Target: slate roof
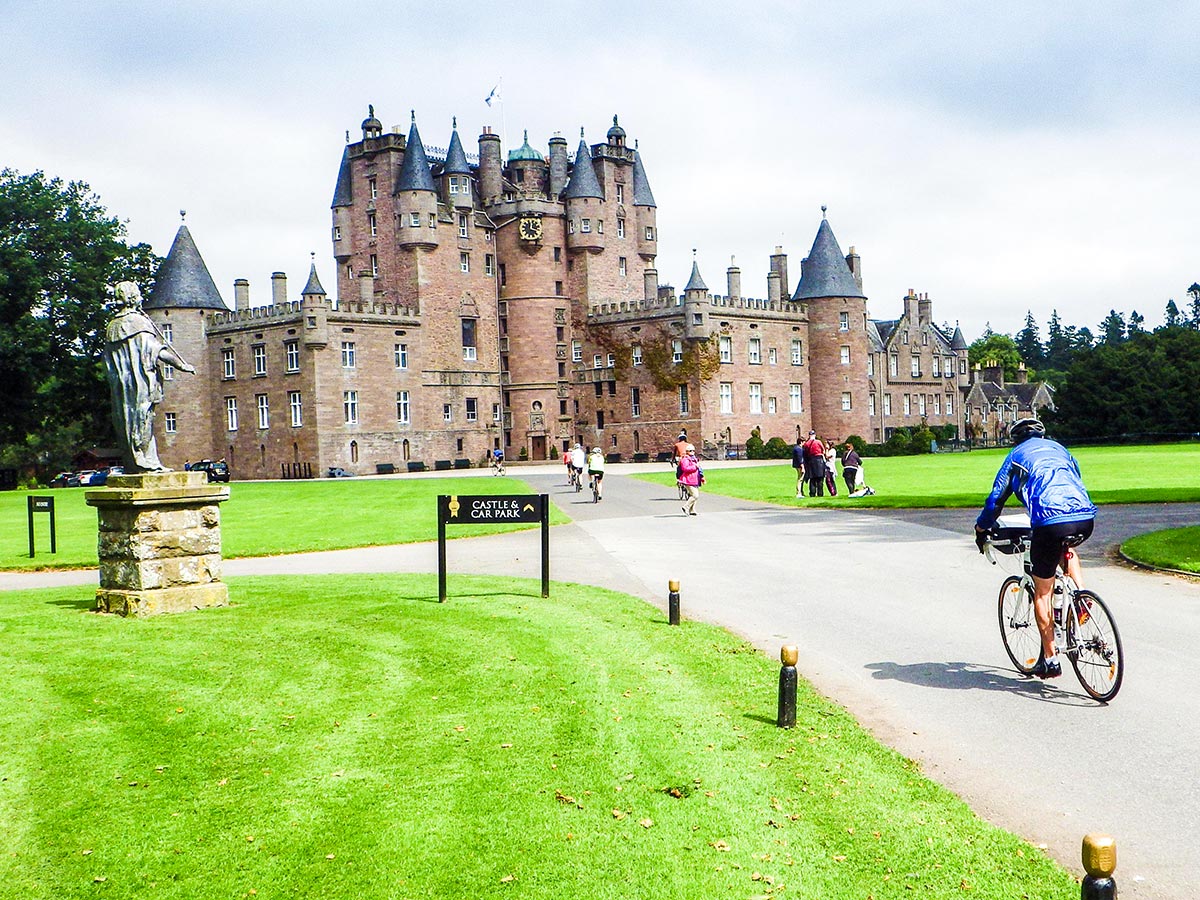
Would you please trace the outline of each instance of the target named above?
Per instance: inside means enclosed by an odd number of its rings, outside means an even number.
[[[319,280],[315,264],[311,264],[309,277],[307,282],[301,293],[303,295],[317,294],[326,296],[326,292],[323,288]]]
[[[403,191],[436,191],[429,163],[414,118],[407,139],[404,157],[393,193],[397,194]]]
[[[604,199],[604,195],[592,164],[591,152],[586,143],[581,137],[571,174],[567,184],[561,195],[561,199],[576,199],[588,197]]]
[[[969,349],[969,346],[965,340],[960,327],[956,324],[955,330],[951,339],[951,347],[955,350],[964,350]]]
[[[353,198],[351,168],[349,156],[349,147],[344,149],[340,164],[331,208],[337,208],[353,205]]]
[[[228,311],[229,307],[224,302],[186,226],[181,224],[168,255],[158,270],[155,286],[149,297],[143,302],[143,308],[192,308]]]
[[[865,299],[865,295],[859,287],[849,267],[827,220],[823,218],[809,254],[802,264],[802,276],[793,295],[792,300],[834,297],[853,297]]]
[[[694,290],[699,290],[707,293],[708,289],[701,276],[699,271],[697,262],[694,259],[690,279],[684,289],[685,293]]]
[[[633,206],[656,207],[655,200],[648,182],[639,151],[635,151],[633,173]]]
[[[882,346],[886,346],[892,335],[899,323],[898,319],[896,320],[871,320],[871,324],[874,326],[880,342]]]
[[[443,174],[465,174],[470,175],[472,170],[468,162],[456,128],[454,128],[451,137],[444,165],[442,170]]]

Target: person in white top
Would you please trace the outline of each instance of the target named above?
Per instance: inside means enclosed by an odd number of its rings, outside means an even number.
[[[577,478],[581,477],[587,462],[587,455],[581,445],[576,443],[571,451],[571,464],[575,472]]]

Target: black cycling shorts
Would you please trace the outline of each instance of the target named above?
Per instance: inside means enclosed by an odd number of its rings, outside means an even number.
[[[1080,521],[1059,523],[1033,528],[1030,547],[1031,573],[1035,577],[1048,579],[1054,577],[1058,565],[1062,559],[1065,548],[1077,546],[1085,541],[1092,533],[1095,520],[1089,519]]]

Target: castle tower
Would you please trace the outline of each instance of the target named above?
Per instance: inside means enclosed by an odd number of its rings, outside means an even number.
[[[605,197],[593,165],[591,152],[586,143],[581,128],[581,138],[570,177],[561,197],[565,200],[567,221],[567,245],[569,250],[596,252],[604,250],[605,240],[597,225],[602,219]]]
[[[961,392],[966,390],[971,385],[971,379],[968,356],[969,352],[969,346],[957,322],[951,341],[951,346],[955,353],[957,366],[956,383]]]
[[[458,209],[469,209],[473,207],[472,172],[457,131],[456,118],[452,122],[452,133],[446,158],[442,171],[442,196],[446,203]]]
[[[698,264],[694,258],[690,278],[684,289],[683,305],[684,319],[684,336],[690,340],[704,340],[708,338],[708,289],[698,269]]]
[[[806,302],[809,316],[810,402],[813,429],[823,438],[842,440],[852,434],[871,435],[868,408],[869,381],[866,362],[870,347],[867,332],[866,296],[858,285],[835,238],[822,206],[822,220],[808,256],[802,263],[800,280],[792,297],[793,302]]]
[[[401,248],[414,248],[433,249],[438,245],[437,224],[437,189],[434,183],[429,163],[415,121],[414,111],[405,149],[404,157],[393,193],[398,220],[397,243]]]
[[[213,458],[213,426],[207,401],[210,373],[215,364],[211,359],[206,333],[206,320],[212,313],[229,311],[186,226],[181,224],[168,254],[158,270],[154,289],[142,306],[180,356],[196,368],[195,376],[169,372],[164,384],[164,396],[153,426],[162,464],[180,470],[187,459]]]
[[[301,293],[305,327],[304,336],[305,346],[310,348],[323,347],[328,344],[328,326],[327,319],[329,308],[327,296],[319,280],[314,261],[311,265],[308,280]]]
[[[567,149],[567,141],[559,133],[549,140],[549,199],[557,200],[560,194],[565,187],[568,179],[568,169],[569,165]]]
[[[331,205],[332,213],[332,230],[333,254],[339,265],[346,265],[352,254],[352,245],[350,224],[354,203],[352,169],[349,146],[346,146],[342,155]]]
[[[491,205],[500,199],[502,192],[501,140],[499,135],[494,134],[489,126],[485,126],[478,138],[479,152],[479,194],[481,202],[485,205]]]
[[[633,171],[633,204],[635,208],[635,219],[637,228],[638,254],[651,266],[657,254],[656,204],[643,165],[640,153],[635,148]]]
[[[510,182],[515,185],[522,196],[544,198],[547,194],[549,183],[549,171],[542,154],[529,144],[528,132],[526,129],[522,146],[508,153],[508,173]]]
[[[380,137],[383,132],[383,126],[379,119],[375,117],[373,104],[369,104],[368,111],[368,117],[361,122],[362,135],[364,141]]]

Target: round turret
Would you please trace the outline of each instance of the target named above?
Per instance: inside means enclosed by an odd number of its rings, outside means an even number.
[[[612,146],[625,147],[626,134],[625,130],[618,124],[618,116],[614,114],[613,119],[613,124],[608,131],[606,135],[608,144]]]
[[[381,137],[383,129],[382,123],[375,117],[373,104],[369,104],[369,110],[368,117],[362,121],[361,127],[364,139]]]

